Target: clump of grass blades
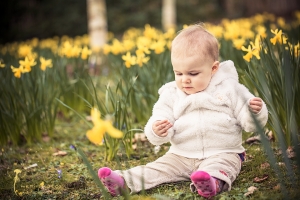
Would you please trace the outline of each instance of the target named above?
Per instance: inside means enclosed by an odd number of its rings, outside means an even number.
[[[300,156],[299,133],[298,123],[300,120],[299,115],[300,111],[299,98],[300,91],[299,82],[300,73],[299,69],[300,59],[299,54],[295,54],[295,49],[287,44],[279,43],[272,46],[268,40],[262,40],[260,56],[261,60],[253,60],[249,63],[248,68],[247,77],[254,86],[259,95],[263,98],[267,105],[270,115],[269,114],[268,128],[272,131],[275,136],[277,145],[282,151],[282,158],[285,164],[289,182],[293,184],[296,182],[297,176],[295,176],[297,169],[299,175],[300,169]],[[273,168],[278,176],[281,183],[281,187],[285,198],[289,198],[286,192],[284,182],[284,178],[280,172],[277,165],[277,161],[269,141],[266,137],[265,131],[260,127],[258,127],[262,140],[263,145]],[[288,148],[292,148],[296,153],[296,160],[291,160],[286,151]],[[292,166],[293,163],[297,165],[296,170]]]

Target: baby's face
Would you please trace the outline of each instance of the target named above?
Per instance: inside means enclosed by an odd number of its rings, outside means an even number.
[[[219,61],[213,61],[210,59],[202,59],[201,56],[193,55],[195,56],[185,57],[186,58],[171,57],[171,59],[175,76],[175,80],[178,88],[187,94],[194,94],[205,90],[208,86],[213,75],[218,69],[219,65]]]

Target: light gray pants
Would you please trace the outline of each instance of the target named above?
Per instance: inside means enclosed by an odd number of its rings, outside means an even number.
[[[223,153],[216,155],[203,159],[188,158],[177,155],[170,153],[168,153],[163,156],[159,158],[155,161],[141,166],[134,167],[130,169],[126,170],[116,170],[115,172],[123,177],[127,185],[130,189],[132,193],[138,192],[144,189],[145,190],[152,188],[163,183],[166,183],[182,181],[190,181],[190,175],[195,171],[200,170],[204,171],[208,173],[212,176],[221,180],[225,181],[225,186],[224,184],[223,190],[230,190],[232,182],[235,180],[240,171],[241,167],[241,160],[238,154],[234,153]],[[193,191],[193,186],[191,183],[191,188]]]

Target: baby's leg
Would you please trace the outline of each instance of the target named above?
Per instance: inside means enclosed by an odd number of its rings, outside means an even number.
[[[98,176],[101,181],[106,188],[112,196],[117,196],[121,194],[126,188],[126,185],[123,178],[118,174],[114,172],[109,168],[107,167],[103,167],[98,170]]]
[[[198,170],[191,174],[191,178],[194,189],[192,191],[197,190],[198,194],[206,198],[214,196],[222,191],[222,189],[224,185],[224,181],[221,180],[213,177],[204,171]]]
[[[139,166],[132,168],[128,170],[120,171],[121,170],[114,171],[124,177],[125,182],[132,192],[138,192],[142,190],[146,190],[161,184],[166,183],[188,180],[192,169],[188,168],[192,166],[192,159],[185,158],[174,154],[167,153],[167,154],[159,158],[155,161],[143,166]]]
[[[213,196],[222,191],[231,189],[231,184],[236,178],[240,171],[241,167],[241,160],[238,154],[234,153],[223,153],[216,155],[212,156],[200,162],[198,170],[191,175],[191,179],[193,183],[191,188],[196,187],[199,194],[206,197]]]

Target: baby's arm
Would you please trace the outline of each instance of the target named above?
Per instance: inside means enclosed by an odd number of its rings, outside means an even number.
[[[161,137],[164,137],[168,135],[168,131],[173,125],[167,120],[158,120],[160,121],[155,121],[152,126],[152,128],[155,134]]]
[[[249,105],[248,105],[250,109],[250,111],[256,114],[257,114],[261,111],[263,104],[262,99],[258,98],[259,97],[255,97],[253,98],[249,101]]]
[[[257,131],[257,126],[255,120],[252,118],[254,117],[263,128],[266,124],[268,119],[268,110],[266,106],[266,105],[261,98],[257,97],[250,93],[248,89],[244,86],[245,85],[240,84],[236,86],[236,87],[233,94],[231,94],[232,100],[232,105],[234,109],[234,114],[239,122],[240,126],[247,132],[253,132]]]

